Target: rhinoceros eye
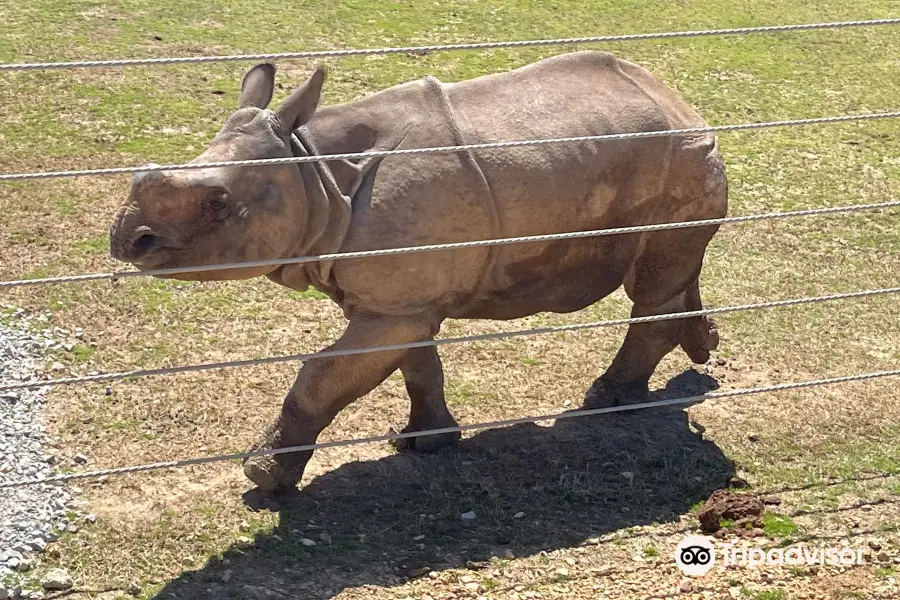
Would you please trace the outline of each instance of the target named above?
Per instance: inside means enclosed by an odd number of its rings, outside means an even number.
[[[222,189],[216,189],[206,194],[204,202],[206,211],[213,220],[224,220],[230,213],[231,206],[228,193]]]

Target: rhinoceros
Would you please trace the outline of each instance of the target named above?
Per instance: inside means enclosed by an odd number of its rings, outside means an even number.
[[[256,64],[243,77],[239,105],[195,163],[362,152],[358,159],[135,172],[130,193],[110,225],[111,255],[142,270],[228,263],[717,218],[727,213],[727,181],[716,137],[707,133],[378,157],[365,156],[372,151],[706,127],[699,114],[643,67],[605,52],[583,51],[563,54],[508,71],[447,84],[431,76],[390,87],[349,103],[319,107],[325,72],[320,66],[274,110],[267,109],[273,95],[276,68],[270,63]],[[706,249],[719,226],[712,224],[690,228],[273,266],[217,269],[168,276],[183,280],[235,280],[262,276],[294,290],[319,289],[340,306],[349,324],[329,351],[433,340],[444,319],[515,319],[541,312],[570,313],[591,305],[624,285],[635,317],[701,309],[699,278]],[[263,432],[254,450],[311,444],[340,411],[400,369],[412,404],[406,433],[457,425],[445,402],[442,364],[435,346],[319,358],[305,361],[274,422]],[[713,320],[699,316],[631,325],[615,358],[585,394],[584,406],[596,407],[643,399],[659,361],[679,345],[694,363],[706,363],[719,338]],[[249,458],[243,464],[245,475],[263,491],[280,492],[296,488],[312,452]],[[458,442],[460,433],[409,437],[406,449],[429,452]]]

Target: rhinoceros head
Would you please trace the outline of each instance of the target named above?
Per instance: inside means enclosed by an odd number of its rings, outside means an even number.
[[[129,196],[118,212],[110,229],[110,253],[113,258],[131,263],[143,270],[275,259],[294,256],[309,215],[303,181],[296,164],[277,165],[212,167],[190,170],[146,171],[135,173]],[[259,64],[245,75],[242,85],[239,108],[227,120],[206,151],[191,162],[198,163],[291,157],[291,132],[311,118],[318,104],[325,75],[324,69],[316,69],[307,82],[295,91],[275,111],[266,109],[273,95],[275,69],[272,64]],[[267,274],[276,266],[179,273],[175,278],[189,280],[241,279]]]

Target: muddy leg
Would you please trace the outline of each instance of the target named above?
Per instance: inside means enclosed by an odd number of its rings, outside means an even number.
[[[279,417],[266,431],[254,449],[275,448],[313,444],[320,433],[342,409],[377,386],[397,368],[406,356],[407,350],[394,350],[308,360],[301,369],[295,382],[285,400]],[[432,335],[431,327],[427,320],[418,318],[365,316],[352,318],[342,337],[326,350],[336,350],[405,343],[427,339]],[[284,491],[296,486],[313,452],[297,452],[249,459],[244,462],[244,474],[264,491]]]
[[[685,322],[679,319],[630,325],[624,342],[607,371],[595,381],[585,396],[584,404],[585,408],[597,408],[617,405],[626,401],[643,400],[649,391],[649,380],[660,361],[680,343]],[[675,298],[657,306],[645,307],[635,304],[631,313],[633,317],[656,315],[684,311],[684,295],[680,294]]]
[[[709,360],[710,352],[718,347],[719,335],[715,321],[707,317],[693,317],[685,320],[683,332],[680,341],[680,345],[694,363],[703,364]],[[695,278],[685,292],[685,311],[691,311],[703,310],[699,287],[699,278]]]
[[[435,347],[424,347],[410,350],[400,366],[411,402],[411,410],[408,424],[403,431],[410,432],[456,426],[458,424],[445,404],[443,372],[439,355]],[[396,448],[403,450],[412,450],[422,452],[432,452],[449,445],[455,445],[460,438],[460,432],[397,440]]]

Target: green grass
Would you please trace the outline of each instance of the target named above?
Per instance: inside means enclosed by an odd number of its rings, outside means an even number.
[[[774,538],[779,538],[784,539],[794,535],[799,531],[798,525],[789,517],[773,514],[775,513],[767,512],[762,517],[764,533],[768,536]]]
[[[876,567],[875,572],[876,577],[881,578],[887,578],[896,576],[897,572],[896,566],[895,568],[893,565],[884,567],[885,566]]]
[[[788,600],[789,596],[785,591],[781,590],[748,591],[743,589],[742,594],[743,595],[751,600]]]
[[[306,290],[302,291],[293,291],[289,292],[289,297],[299,300],[322,299],[328,299],[327,295],[311,287]]]
[[[445,398],[448,405],[453,408],[466,407],[473,407],[489,405],[498,400],[498,394],[482,387],[469,382],[464,382],[448,381],[446,387],[445,394]]]

